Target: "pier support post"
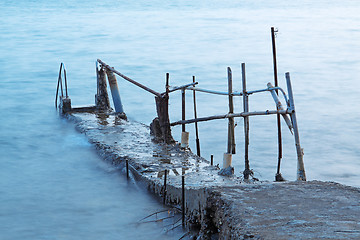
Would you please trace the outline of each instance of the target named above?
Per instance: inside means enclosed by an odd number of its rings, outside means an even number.
[[[110,104],[107,90],[106,75],[105,70],[102,66],[99,70],[98,67],[99,66],[96,66],[97,84],[97,93],[95,96],[95,103],[97,108],[101,110],[106,110],[110,109]]]
[[[301,148],[300,141],[299,133],[297,123],[295,109],[294,101],[291,83],[290,78],[290,73],[288,72],[285,74],[288,91],[289,99],[288,107],[291,112],[290,115],[293,127],[296,148],[297,154],[297,180],[302,181],[306,181],[306,176],[304,167],[303,156],[303,149]]]
[[[243,173],[244,175],[244,179],[248,179],[252,172],[251,172],[249,164],[248,152],[249,142],[249,118],[250,117],[246,116],[244,118],[244,125],[245,145],[245,169]],[[245,63],[243,63],[241,64],[242,74],[242,78],[243,98],[243,105],[244,113],[249,112],[249,108],[248,95],[246,89],[246,78],[245,67]]]

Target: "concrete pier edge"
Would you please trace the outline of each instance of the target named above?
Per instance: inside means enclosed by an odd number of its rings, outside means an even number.
[[[185,200],[186,212],[186,222],[199,227],[198,239],[360,239],[360,189],[331,182],[312,181],[308,182],[283,182],[279,183],[269,182],[244,183],[240,177],[225,177],[217,174],[218,168],[209,165],[208,161],[195,155],[190,151],[181,150],[178,144],[168,145],[153,142],[149,134],[150,130],[146,125],[132,121],[116,120],[115,115],[109,115],[105,120],[101,119],[95,113],[69,113],[64,116],[75,124],[77,130],[86,135],[89,140],[96,148],[104,160],[114,165],[125,165],[125,160],[128,160],[131,172],[134,178],[143,182],[148,189],[157,196],[162,197],[164,188],[163,177],[159,177],[164,169],[186,169]],[[177,174],[168,176],[165,204],[179,206],[182,200],[181,179]],[[168,154],[166,158],[162,155],[164,151]],[[109,122],[105,125],[102,121]]]

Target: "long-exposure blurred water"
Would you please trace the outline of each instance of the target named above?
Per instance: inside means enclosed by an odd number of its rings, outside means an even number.
[[[246,62],[248,90],[263,89],[269,81],[273,81],[270,27],[274,26],[280,29],[276,39],[278,56],[279,84],[286,90],[284,73],[289,71],[291,75],[300,134],[308,180],[334,181],[360,187],[359,135],[360,123],[359,99],[360,59],[360,5],[355,1],[290,1],[215,1],[106,1],[2,0],[0,4],[0,110],[1,114],[0,143],[0,238],[5,239],[177,239],[183,234],[181,230],[164,234],[163,226],[156,224],[135,225],[140,218],[166,208],[134,184],[128,185],[119,171],[103,163],[85,137],[75,131],[72,124],[60,118],[53,107],[59,64],[63,61],[67,68],[70,96],[74,105],[93,105],[96,87],[95,62],[98,57],[130,77],[159,91],[164,91],[165,73],[169,72],[171,86],[189,83],[195,75],[200,87],[222,91],[227,91],[227,66],[231,67],[234,75],[234,90],[241,91],[240,63]],[[250,118],[250,166],[255,172],[255,176],[263,180],[273,180],[276,171],[277,155],[276,117],[272,116],[259,116]],[[153,96],[126,82],[118,80],[125,111],[130,118],[148,124],[156,116]],[[199,123],[199,130],[202,154],[206,159],[214,153],[216,163],[221,163],[226,148],[227,120]],[[228,112],[227,98],[197,93],[198,117]],[[296,176],[296,156],[293,138],[284,125],[283,129],[284,157],[281,172],[286,179],[294,180]],[[243,120],[236,119],[237,154],[232,157],[237,176],[243,169]],[[269,93],[250,95],[250,110],[263,110],[276,108]],[[181,118],[180,92],[170,96],[170,117],[173,122]],[[187,117],[193,117],[191,92],[187,92]],[[195,149],[193,125],[189,125],[191,149]],[[242,99],[236,99],[235,112],[242,112]],[[179,141],[181,127],[173,127],[174,137]]]

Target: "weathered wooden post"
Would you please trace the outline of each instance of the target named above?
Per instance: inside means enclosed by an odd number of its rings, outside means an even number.
[[[196,143],[197,155],[200,157],[201,156],[200,151],[200,144],[198,130],[198,125],[196,121],[195,123],[195,129],[196,139]],[[197,119],[197,115],[196,102],[196,94],[194,89],[193,92],[193,96],[194,112],[194,119]],[[193,83],[195,83],[195,76],[193,76]],[[195,88],[195,85],[194,86]]]
[[[223,156],[223,169],[227,168],[227,167],[231,166],[232,158],[232,154],[235,154],[236,150],[235,148],[234,123],[234,118],[229,116],[228,121],[228,136],[227,147],[227,151]],[[232,72],[230,67],[227,68],[228,78],[228,88],[229,108],[229,114],[232,114],[234,110],[233,102],[232,87]]]
[[[113,101],[116,113],[124,113],[123,107],[121,101],[120,94],[115,74],[111,70],[107,69],[106,72],[108,79],[109,84],[111,91]]]
[[[189,132],[186,132],[185,123],[183,123],[182,126],[181,143],[181,147],[183,148],[187,148],[189,143]],[[182,120],[185,121],[185,110],[186,112],[185,105],[185,88],[183,88],[181,89],[182,97]]]
[[[183,89],[185,88],[181,89],[182,103],[182,119],[184,122],[185,118],[185,89]],[[186,125],[184,124],[182,124],[182,132],[185,132],[186,130]]]
[[[293,127],[294,132],[295,142],[297,154],[297,180],[302,181],[306,181],[306,176],[304,167],[303,156],[303,150],[300,145],[300,139],[299,134],[296,117],[294,101],[291,83],[290,78],[290,74],[288,71],[285,75],[287,84],[289,99],[289,105],[288,109],[291,111],[290,115]]]
[[[104,67],[100,67],[100,69],[99,70],[97,65],[96,67],[97,83],[97,93],[95,96],[95,103],[97,108],[101,110],[106,110],[110,109],[110,104],[107,90],[106,75]]]
[[[236,152],[235,138],[234,129],[235,128],[234,119],[235,118],[231,117],[229,118],[228,129],[228,150],[227,148],[228,153],[230,153],[235,154]],[[232,91],[233,93],[232,82],[232,72],[230,67],[227,68],[228,76],[228,84],[229,104],[229,114],[235,113],[234,112],[233,98]]]
[[[168,106],[169,96],[168,91],[169,93],[169,73],[166,73],[166,92],[164,95],[160,96],[155,96],[156,108],[157,113],[158,117],[157,121],[156,118],[153,122],[152,126],[153,130],[157,129],[157,128],[154,123],[158,123],[160,131],[160,133],[156,134],[162,137],[164,142],[168,144],[171,144],[175,142],[171,134],[170,123],[168,111]]]
[[[280,114],[277,114],[277,118],[278,138],[278,159],[277,172],[275,176],[275,180],[278,181],[282,181],[284,180],[280,172],[280,168],[282,156],[282,136],[281,127]],[[278,87],[277,68],[276,51],[275,36],[275,32],[277,32],[277,30],[275,31],[274,27],[271,27],[272,46],[273,56],[274,76],[274,81],[275,87]],[[276,90],[276,94],[278,95],[278,90]],[[281,110],[279,109],[278,109],[276,110]]]
[[[163,204],[167,203],[166,202],[167,187],[167,174],[168,170],[166,169],[165,168],[164,179],[164,187],[163,200]]]
[[[244,125],[245,145],[245,169],[243,173],[244,175],[244,179],[248,179],[252,172],[251,172],[249,164],[248,152],[249,142],[249,116],[244,116]],[[245,63],[243,63],[241,64],[242,74],[242,84],[243,92],[242,90],[243,96],[243,105],[244,113],[245,113],[249,112],[249,108],[248,95],[246,89],[246,80]]]

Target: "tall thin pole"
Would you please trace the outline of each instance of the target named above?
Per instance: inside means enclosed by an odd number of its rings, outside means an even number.
[[[185,177],[186,176],[182,175],[182,225],[185,226]]]
[[[185,89],[180,90],[182,91],[182,120],[185,120]],[[185,132],[186,131],[185,126],[185,124],[182,124],[182,132]]]
[[[296,116],[295,109],[293,94],[292,87],[290,79],[290,74],[288,71],[285,75],[286,79],[289,97],[289,109],[291,110],[291,114],[290,114],[294,132],[296,150],[297,152],[297,180],[302,181],[306,181],[306,177],[303,159],[303,149],[301,148],[300,141],[299,133],[298,129]]]
[[[166,169],[165,168],[164,183],[164,188],[163,201],[164,205],[166,202],[166,198],[167,188],[166,190],[167,186],[167,174],[168,170]]]
[[[244,179],[249,179],[249,177],[251,174],[251,170],[250,170],[248,154],[249,140],[249,118],[250,117],[246,116],[244,118],[244,123],[245,143],[245,169],[243,173],[244,175]],[[248,112],[249,112],[249,108],[248,95],[246,91],[246,80],[245,63],[243,63],[241,64],[242,74],[242,78],[243,98],[243,108],[245,113]]]
[[[281,127],[280,114],[277,114],[277,118],[278,136],[278,159],[277,172],[275,177],[276,181],[280,181],[283,180],[283,179],[280,172],[280,168],[282,156],[282,136]],[[275,37],[275,32],[277,32],[278,31],[273,28],[275,27],[271,27],[272,47],[273,57],[274,75],[274,79],[275,87],[278,87],[277,68],[276,50]],[[276,93],[278,96],[278,91],[276,88]]]
[[[195,126],[196,140],[197,155],[200,157],[201,156],[200,151],[200,145],[198,131],[198,126],[197,122],[195,122]],[[196,92],[197,91],[193,90],[193,95],[194,111],[194,118],[197,119],[197,115],[196,100]],[[195,83],[195,76],[193,76],[193,83]]]
[[[228,121],[228,144],[227,153],[234,154],[236,153],[235,141],[234,126],[234,118],[230,117]],[[229,105],[229,114],[232,114],[234,111],[233,98],[232,94],[233,90],[232,85],[232,72],[230,67],[227,68],[228,76],[228,85]]]

